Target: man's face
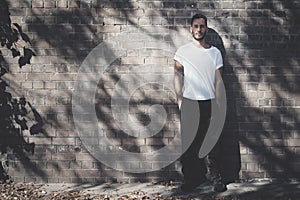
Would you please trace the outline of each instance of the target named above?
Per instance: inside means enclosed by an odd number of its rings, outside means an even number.
[[[192,34],[194,39],[197,39],[195,40],[200,41],[204,39],[206,34],[208,30],[207,25],[206,27],[205,20],[202,18],[198,18],[200,19],[195,19],[193,22],[192,26],[190,27],[190,31]]]

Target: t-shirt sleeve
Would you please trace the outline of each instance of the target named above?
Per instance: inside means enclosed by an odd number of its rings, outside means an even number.
[[[181,55],[180,57],[178,50],[175,54],[173,59],[177,61],[182,65],[183,65],[183,61]]]
[[[222,56],[220,51],[218,49],[216,59],[216,69],[218,69],[222,67],[223,67],[223,61]]]

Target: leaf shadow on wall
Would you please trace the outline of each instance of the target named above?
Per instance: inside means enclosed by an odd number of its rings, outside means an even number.
[[[271,29],[264,25],[257,26],[257,16],[250,16],[254,13],[249,11],[247,19],[250,26],[243,29],[243,34],[252,37],[253,27],[257,27],[261,31],[254,33],[254,38],[262,38],[259,40],[254,40],[244,41],[243,39],[230,35],[232,31],[226,25],[226,20],[230,19],[231,12],[224,12],[220,18],[216,18],[220,31],[224,32],[226,37],[249,48],[256,46],[257,51],[247,52],[244,54],[238,54],[238,47],[232,49],[227,55],[226,68],[224,72],[224,79],[227,89],[227,96],[230,98],[228,107],[230,110],[228,119],[233,119],[233,123],[228,122],[226,129],[233,134],[239,133],[240,142],[257,155],[254,159],[261,161],[259,166],[264,169],[273,177],[285,177],[285,173],[292,177],[299,177],[297,171],[291,162],[297,155],[294,150],[288,149],[283,141],[283,138],[294,134],[296,139],[298,133],[295,133],[295,128],[299,123],[298,110],[292,106],[288,108],[281,108],[279,105],[272,108],[258,108],[250,105],[249,99],[243,91],[243,87],[237,70],[241,65],[247,74],[248,81],[258,84],[264,81],[263,74],[275,70],[277,74],[299,74],[293,60],[298,58],[295,54],[300,47],[294,46],[297,42],[298,33],[293,24],[287,25],[292,34],[290,37],[279,28]],[[92,48],[105,38],[104,31],[107,23],[101,18],[93,18],[93,12],[86,8],[88,19],[80,14],[78,9],[73,9],[57,10],[53,15],[54,22],[45,21],[38,11],[32,11],[32,17],[33,21],[28,21],[29,31],[37,34],[38,41],[33,42],[34,45],[41,41],[47,41],[46,47],[58,52],[52,56],[60,58],[56,61],[54,61],[58,71],[67,73],[77,71],[79,64]],[[268,101],[270,102],[274,101],[281,105],[288,103],[287,99],[282,97],[280,91],[290,91],[290,95],[297,95],[299,87],[297,87],[296,80],[297,76],[273,76],[272,72],[266,83],[274,84],[280,88],[271,92],[274,97]],[[66,104],[63,110],[51,110],[51,116],[55,116],[51,120],[52,126],[62,130],[65,124],[57,117],[59,112],[63,112],[67,113],[67,123],[72,124],[72,112],[70,104]],[[284,49],[278,51],[285,56],[283,66],[275,53],[273,49],[278,49],[278,44],[283,45],[288,44],[293,46],[292,54],[286,53]],[[282,1],[283,6],[290,12],[291,21],[296,21],[300,18],[295,10],[294,3]],[[128,14],[134,14],[133,7],[130,2],[126,2],[126,6],[133,9],[128,10],[117,7],[116,11],[121,12],[125,19],[130,18]],[[269,9],[270,15],[265,16],[267,21],[273,21],[272,14],[281,15],[284,13],[278,12],[273,12],[274,9]],[[272,38],[275,35],[285,40],[273,45]],[[105,1],[104,4],[112,9],[117,1]],[[120,28],[124,22],[120,25],[116,24],[111,26],[116,32],[120,32]],[[65,97],[71,99],[72,95],[69,90],[65,90]],[[78,1],[78,6],[89,8],[88,4]],[[165,17],[171,23],[173,19],[161,11],[161,15]],[[270,66],[262,69],[261,62],[265,63],[270,62]],[[241,173],[247,178],[251,178],[251,174],[244,171]],[[272,116],[267,123],[263,122],[264,116]],[[110,92],[107,88],[103,88],[104,94],[110,96]],[[90,19],[98,21],[95,26],[91,26]],[[97,169],[101,169],[105,168],[101,163],[97,163]],[[127,24],[137,26],[136,22],[129,20]],[[106,108],[103,106],[97,111],[105,113]],[[272,3],[264,1],[266,10]],[[273,151],[278,151],[283,152],[281,157]],[[78,181],[83,180],[79,173],[77,173]],[[100,27],[100,31],[95,35],[96,30],[95,27]],[[98,9],[98,13],[103,13],[103,7]],[[249,62],[244,59],[244,56],[251,58]],[[118,77],[112,76],[111,80],[118,80]],[[91,32],[94,38],[92,42],[90,38]],[[278,172],[275,168],[280,168],[283,172]],[[66,66],[73,63],[74,68]],[[109,176],[114,177],[114,170]],[[251,67],[243,67],[250,63]],[[284,122],[283,118],[288,120],[291,122]],[[265,143],[270,142],[272,148]],[[252,59],[258,56],[262,57],[258,59]],[[61,24],[56,19],[62,20]],[[216,8],[212,4],[210,8]],[[260,46],[268,43],[268,46]],[[258,176],[266,176],[259,173]],[[241,156],[243,161],[245,155]],[[283,68],[284,64],[288,68]],[[76,158],[74,158],[73,162],[76,162]],[[105,176],[105,171],[101,175]],[[71,150],[74,155],[75,151]],[[86,47],[90,48],[86,51]],[[281,130],[278,130],[278,125]],[[159,8],[156,9],[160,12]]]
[[[92,49],[100,43],[106,35],[106,31],[120,33],[122,25],[126,26],[127,24],[138,27],[135,21],[131,20],[131,16],[137,11],[130,2],[122,3],[118,1],[111,1],[99,2],[104,4],[97,6],[91,5],[87,3],[77,1],[75,8],[63,9],[57,9],[50,14],[48,10],[31,9],[30,14],[30,18],[28,18],[28,31],[36,34],[38,39],[32,41],[34,47],[39,51],[39,45],[44,45],[53,65],[48,67],[55,67],[57,72],[64,74],[77,72],[80,64]],[[57,88],[62,95],[58,97],[54,95],[50,96],[56,101],[60,98],[67,99],[63,106],[63,110],[54,106],[50,108],[46,111],[46,123],[52,128],[57,130],[57,133],[62,132],[69,132],[67,136],[72,137],[76,131],[72,117],[72,112],[71,101],[74,97],[68,88]],[[111,109],[107,102],[111,95],[110,89],[104,87],[100,84],[97,89],[100,90],[101,98],[109,97],[95,104],[99,123],[105,123],[108,137],[118,138],[127,137],[122,132],[116,131],[115,127],[111,121],[111,116],[107,116],[107,109]],[[95,167],[92,169],[100,171],[99,176],[87,176],[79,170],[72,170],[76,182],[101,182],[105,180],[117,181],[116,176],[124,176],[123,172],[109,169],[96,159],[91,161]],[[68,160],[73,164],[80,167],[82,162],[77,154],[83,154],[88,153],[88,151],[78,137],[75,144],[66,142],[65,146],[69,147],[65,153],[62,153],[62,160]],[[153,177],[172,177],[179,176],[178,174],[174,175],[167,168],[160,172],[155,172],[147,174],[128,174],[131,180],[135,179],[148,181]],[[109,8],[117,13],[121,12],[122,17],[118,18],[118,22],[111,23],[104,20],[102,15],[106,12],[104,8]],[[58,175],[64,176],[64,171],[61,167],[60,161],[53,161],[52,164]],[[122,145],[127,151],[135,151],[139,148],[134,139],[130,145]],[[145,95],[143,103],[150,105],[157,102],[162,103]],[[112,82],[116,83],[119,78],[117,74],[110,74],[108,78]],[[56,145],[55,149],[50,151],[57,155],[60,154],[57,149],[60,145]],[[165,143],[158,136],[157,141],[162,147]],[[89,101],[85,98],[83,98],[83,105]],[[39,14],[42,10],[47,19]],[[64,113],[63,120],[60,119],[60,113]],[[145,119],[144,112],[141,112],[141,118]],[[50,135],[46,134],[46,137],[53,137]],[[68,127],[69,131],[65,131],[66,127]],[[72,156],[72,158],[67,158],[67,156]],[[109,21],[109,17],[105,20]],[[121,9],[125,7],[128,9]]]
[[[299,110],[297,107],[297,98],[299,95],[298,79],[299,79],[299,47],[298,43],[299,35],[299,31],[296,27],[299,20],[299,13],[296,1],[280,1],[276,6],[274,2],[263,1],[258,3],[246,4],[254,9],[247,11],[245,21],[239,21],[235,12],[226,12],[220,13],[220,18],[216,19],[221,30],[224,34],[227,40],[231,40],[231,49],[227,54],[228,59],[227,64],[230,70],[224,73],[225,82],[230,83],[229,88],[229,98],[235,99],[235,111],[237,122],[235,130],[239,133],[239,140],[244,147],[242,157],[242,162],[256,162],[253,166],[249,163],[248,169],[244,166],[241,174],[246,180],[253,177],[287,179],[298,179],[300,176],[297,161],[298,154],[295,142],[299,136],[297,132],[299,123]],[[229,23],[236,24],[241,24],[240,34],[244,34],[246,37],[239,37],[237,33],[231,34],[236,29],[230,29]],[[279,4],[283,9],[278,10]],[[247,92],[243,92],[246,88]]]
[[[5,76],[9,74],[13,77],[9,69],[9,64],[4,57],[11,57],[8,55],[3,55],[0,49],[0,119],[0,151],[1,155],[0,172],[0,181],[11,181],[9,170],[10,165],[15,165],[14,168],[22,168],[21,165],[26,166],[26,171],[32,171],[44,177],[43,171],[39,169],[32,163],[30,161],[29,157],[34,155],[35,147],[35,142],[28,142],[28,137],[43,132],[43,120],[35,108],[27,101],[25,97],[13,97],[12,91],[15,91],[14,85],[10,86]],[[23,32],[21,27],[16,23],[12,24],[8,7],[8,3],[5,1],[1,1],[0,6],[0,35],[2,50],[4,51],[11,52],[11,56],[16,59],[20,59],[18,63],[20,68],[30,63],[31,58],[35,55],[31,49],[17,44],[22,40],[26,43],[30,43],[29,37]],[[23,50],[23,54],[21,55],[19,46],[22,46]],[[10,162],[18,160],[20,162]]]

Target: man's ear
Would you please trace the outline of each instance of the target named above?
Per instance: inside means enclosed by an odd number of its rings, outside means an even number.
[[[190,33],[192,33],[192,29],[191,25],[189,29]]]

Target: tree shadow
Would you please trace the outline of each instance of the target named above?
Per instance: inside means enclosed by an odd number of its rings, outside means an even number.
[[[278,10],[278,7],[273,2],[263,1],[262,2],[245,4],[250,9],[245,16],[245,23],[241,31],[246,36],[243,38],[238,38],[231,33],[236,31],[226,26],[226,21],[236,23],[241,23],[235,17],[235,12],[224,12],[220,15],[226,19],[217,19],[220,29],[225,35],[226,39],[232,39],[232,48],[228,54],[228,63],[232,71],[225,74],[224,80],[231,84],[230,95],[235,101],[237,120],[235,131],[238,131],[240,141],[246,149],[243,148],[242,162],[245,162],[242,172],[242,177],[246,179],[253,177],[259,178],[269,177],[282,179],[299,178],[299,170],[297,170],[297,165],[294,161],[298,157],[297,153],[294,149],[293,141],[297,138],[297,124],[299,124],[299,119],[295,102],[300,90],[295,87],[299,74],[296,51],[300,49],[295,40],[299,35],[299,30],[295,29],[296,23],[300,16],[296,11],[296,1],[280,1],[279,4],[282,9]],[[260,172],[259,168],[265,170]],[[256,160],[255,163],[250,163]]]
[[[0,53],[0,113],[0,151],[1,155],[0,176],[0,181],[11,181],[10,176],[8,173],[10,164],[14,165],[15,163],[10,163],[10,161],[18,159],[25,167],[25,171],[33,171],[41,176],[46,175],[32,163],[30,162],[29,158],[30,152],[33,156],[35,149],[35,142],[28,142],[27,136],[31,135],[35,135],[42,132],[44,123],[41,117],[35,108],[27,101],[25,97],[14,97],[11,92],[14,88],[7,89],[9,84],[6,78],[6,74],[10,73],[9,64],[5,58],[8,55],[3,55],[1,50]],[[26,43],[30,43],[30,39],[22,30],[19,24],[11,22],[10,14],[8,9],[9,5],[6,1],[1,1],[0,6],[0,37],[2,50],[7,50],[7,52],[11,52],[12,56],[18,60],[19,67],[21,68],[25,65],[30,63],[31,58],[35,55],[32,50],[25,45],[18,45],[21,40]],[[21,54],[20,46],[24,49],[23,53]]]
[[[206,38],[207,43],[214,46],[219,49],[222,55],[223,61],[223,83],[225,87],[226,92],[227,108],[226,116],[224,126],[222,132],[218,141],[210,153],[208,157],[214,158],[218,169],[224,182],[228,183],[233,182],[239,179],[239,174],[241,167],[240,149],[238,137],[238,133],[236,130],[237,119],[236,112],[236,99],[232,97],[230,91],[232,91],[231,80],[224,79],[227,73],[233,70],[227,62],[226,51],[223,40],[219,34],[213,29],[209,28]],[[208,158],[208,165],[210,165]]]
[[[106,31],[119,33],[123,25],[132,25],[138,28],[138,24],[130,19],[129,15],[134,15],[136,10],[131,4],[131,2],[121,3],[118,1],[106,1],[96,5],[92,5],[82,2],[77,2],[72,9],[55,11],[52,15],[56,23],[49,25],[47,21],[40,17],[38,13],[38,9],[32,11],[32,17],[28,22],[28,30],[37,34],[38,40],[32,42],[34,47],[38,50],[39,42],[46,41],[46,46],[55,49],[56,54],[49,56],[53,57],[53,63],[57,63],[58,67],[62,67],[60,63],[68,62],[66,63],[74,62],[76,70],[79,68],[77,63],[82,61],[89,51],[99,43],[106,37]],[[99,122],[105,124],[108,137],[117,144],[122,144],[122,148],[133,152],[141,150],[135,139],[116,129],[110,115],[106,109],[111,109],[109,104],[110,102],[111,90],[105,86],[100,85],[98,89],[101,89],[100,95],[101,99],[96,98],[100,105],[96,104],[96,110]],[[105,180],[110,179],[115,180],[114,176],[119,173],[104,166],[98,161],[93,161],[96,169],[102,171],[99,179],[106,176]],[[48,120],[53,128],[58,129],[64,128],[62,122],[57,119],[56,110],[47,111],[54,117]],[[134,177],[128,179],[133,180],[136,176],[139,181],[143,176],[145,180],[149,181],[148,177],[165,177],[169,170],[165,170],[162,176],[152,174],[148,175],[142,174],[128,174],[127,177]],[[113,12],[122,13],[120,18],[111,21],[108,17],[103,19],[107,11],[103,8],[108,8]],[[143,103],[148,106],[154,103],[162,103],[161,101],[143,96]],[[79,171],[72,174],[77,177],[75,181],[81,181],[88,180]],[[161,136],[155,140],[159,145],[153,145],[155,149],[165,145]],[[118,78],[117,74],[112,74],[108,79],[116,84]],[[65,112],[68,117],[72,118],[72,112],[70,107],[66,106]],[[86,153],[86,149],[78,137],[78,142],[76,145],[81,147],[82,151]],[[140,121],[147,120],[147,116],[142,111],[139,115]],[[65,96],[72,96],[70,92],[66,92]],[[69,73],[68,68],[64,71],[62,68],[62,72]],[[141,28],[145,33],[149,30]],[[152,38],[156,38],[155,34],[151,34]],[[84,10],[84,16],[79,12]],[[95,17],[95,12],[101,16]],[[91,33],[93,38],[92,43],[90,37]],[[126,144],[125,140],[132,142]],[[73,125],[72,119],[69,123]],[[76,162],[76,158],[74,158],[73,162]],[[72,151],[71,154],[77,154]],[[168,176],[173,177],[173,174]],[[167,108],[168,106],[165,102]]]
[[[226,49],[224,79],[228,100],[228,111],[223,136],[225,146],[235,146],[231,151],[238,152],[237,133],[240,141],[247,149],[247,153],[242,153],[242,161],[246,162],[252,151],[256,156],[249,161],[257,160],[258,166],[266,170],[267,174],[263,172],[255,173],[244,167],[242,173],[243,178],[260,177],[285,177],[285,173],[292,177],[299,177],[299,173],[292,161],[297,157],[297,151],[289,149],[286,144],[286,139],[290,137],[298,138],[297,128],[299,124],[298,109],[294,106],[296,100],[289,101],[288,97],[295,97],[299,92],[296,79],[299,73],[297,53],[299,49],[297,41],[300,32],[294,27],[299,18],[296,8],[296,1],[280,1],[284,11],[278,10],[273,2],[262,1],[257,3],[243,2],[243,6],[254,7],[245,13],[246,17],[241,25],[241,33],[245,38],[239,37],[235,30],[230,28],[229,23],[237,20],[236,11],[222,11],[214,20],[217,24],[219,32],[224,33],[223,39],[230,42],[230,48]],[[67,73],[77,71],[80,63],[95,46],[108,37],[111,32],[118,33],[129,26],[139,27],[139,23],[130,17],[138,14],[138,10],[132,2],[100,1],[96,4],[92,4],[76,1],[72,8],[66,9],[57,9],[50,15],[46,9],[45,17],[40,13],[41,9],[30,9],[30,16],[27,20],[28,31],[35,34],[37,39],[32,41],[33,48],[39,53],[44,47],[48,49],[46,53],[51,59],[49,67],[55,67],[57,71],[67,78]],[[74,137],[71,128],[75,132],[70,101],[66,104],[60,101],[59,105],[64,105],[56,109],[50,108],[46,111],[47,123],[51,128],[58,131],[54,133],[44,133],[46,137],[54,138],[57,133],[67,131],[67,137]],[[107,115],[110,99],[106,98],[95,105],[99,120],[106,121],[109,138],[129,151],[141,152],[140,146],[135,142],[126,146],[118,139],[128,136],[112,127],[112,119]],[[152,8],[166,20],[167,27],[177,31],[177,27],[173,25],[177,12],[165,11],[150,1]],[[67,152],[65,159],[71,155],[73,162],[82,162],[76,159],[77,147],[80,147],[79,153],[84,154],[89,153],[77,137],[75,143],[65,144],[71,147]],[[93,169],[102,171],[99,179],[118,175],[117,171],[109,169],[97,161],[93,161]],[[137,175],[131,174],[132,177],[149,177],[156,175],[163,177],[167,174],[175,177],[181,175],[169,173],[167,167],[165,172]],[[110,97],[112,88],[100,85],[100,97],[106,96]],[[98,178],[85,179],[84,174],[79,172],[69,172],[78,178],[74,181],[94,180]],[[162,102],[144,95],[143,103],[147,105]],[[64,113],[71,130],[66,131],[65,122],[59,118],[59,113]],[[138,110],[141,123],[145,123],[148,119],[142,110]],[[53,163],[54,170],[61,170],[64,174],[60,161]],[[73,99],[71,91],[66,89],[63,97],[67,99]],[[198,12],[201,3],[191,3],[194,12]],[[164,7],[176,8],[174,2],[163,2]],[[119,79],[117,75],[112,75],[108,78],[115,84]],[[251,93],[243,92],[245,88],[250,88],[257,96],[251,98]],[[188,24],[185,18],[182,23],[177,17],[178,26],[184,26]],[[217,7],[213,2],[206,5],[212,9]],[[57,154],[59,144],[54,147],[53,154]],[[149,29],[142,27],[142,31],[150,33]],[[232,158],[238,162],[239,153]],[[294,50],[288,50],[284,47],[294,47]],[[255,97],[259,104],[252,102]],[[154,16],[150,23],[155,24]],[[223,48],[219,42],[216,47]],[[273,25],[265,27],[264,23]],[[265,97],[259,96],[261,91]],[[30,7],[28,0],[25,4]],[[59,98],[53,94],[54,99]],[[190,13],[185,17],[190,18]],[[275,21],[273,15],[277,16]],[[225,56],[225,51],[221,51]],[[121,172],[120,176],[125,176]],[[282,27],[288,28],[283,30]]]
[[[239,183],[239,185],[235,185],[227,191],[223,193],[219,193],[213,192],[211,186],[206,186],[199,188],[189,194],[184,194],[176,191],[178,190],[173,188],[172,198],[184,199],[188,199],[197,198],[210,200],[217,199],[222,199],[226,200],[235,199],[249,200],[256,199],[262,200],[265,199],[269,200],[274,199],[297,199],[299,195],[299,183],[284,182],[280,181],[281,182],[276,182],[268,183],[258,183],[258,185],[251,183]]]

